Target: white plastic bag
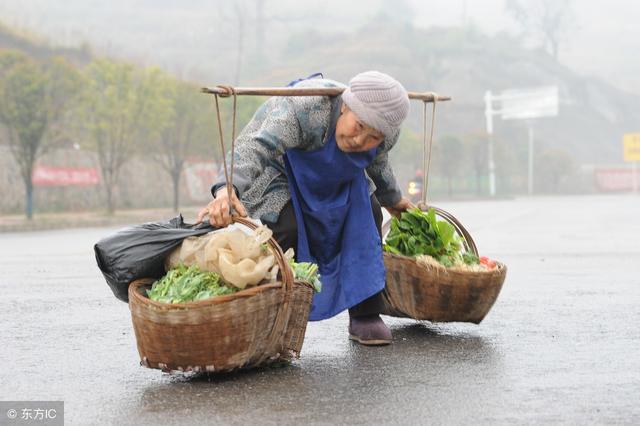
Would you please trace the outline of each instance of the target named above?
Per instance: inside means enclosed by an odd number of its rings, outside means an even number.
[[[237,228],[217,231],[198,237],[190,237],[184,240],[182,244],[171,253],[166,262],[166,269],[168,270],[182,264],[189,266],[197,264],[201,270],[215,272],[221,275],[223,280],[241,289],[257,284],[264,279],[275,280],[278,268],[273,255],[270,250],[265,244],[271,237],[272,231],[265,226],[261,226],[254,231],[245,232]]]

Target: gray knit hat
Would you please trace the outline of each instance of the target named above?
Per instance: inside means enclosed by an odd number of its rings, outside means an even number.
[[[357,75],[350,80],[349,86],[342,94],[343,101],[364,123],[381,132],[385,135],[385,139],[390,139],[398,130],[409,112],[410,104],[407,92],[403,86],[389,75],[376,71],[367,71]]]

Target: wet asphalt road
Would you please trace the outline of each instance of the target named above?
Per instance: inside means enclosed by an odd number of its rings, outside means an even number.
[[[297,424],[471,424],[592,423],[640,424],[640,196],[620,195],[439,203],[462,221],[474,236],[481,253],[505,262],[510,270],[498,301],[482,324],[435,324],[388,318],[394,333],[394,345],[380,348],[364,348],[347,340],[345,315],[309,325],[301,359],[290,365],[213,377],[183,378],[140,367],[127,305],[113,298],[93,260],[92,244],[114,229],[88,229],[0,235],[0,400],[65,400],[65,424],[245,424],[249,422]]]

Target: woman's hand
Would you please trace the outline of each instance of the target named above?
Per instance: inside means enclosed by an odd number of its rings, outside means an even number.
[[[231,203],[229,200],[229,196],[226,187],[222,187],[217,191],[214,199],[198,213],[197,219],[197,223],[202,222],[205,216],[209,214],[209,223],[216,227],[225,227],[231,223],[230,205],[232,205],[235,210],[240,216],[245,217],[247,216],[246,209],[236,195],[235,191],[231,191],[232,196]]]
[[[415,207],[407,197],[402,197],[398,203],[393,206],[385,207],[386,209],[392,216],[399,217],[401,213],[407,210]]]

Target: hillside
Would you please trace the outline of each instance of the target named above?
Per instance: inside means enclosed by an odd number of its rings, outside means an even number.
[[[271,54],[271,66],[247,68],[245,80],[247,85],[259,84],[282,85],[295,78],[321,70],[327,77],[346,82],[355,73],[368,69],[377,69],[395,76],[410,90],[431,91],[451,95],[453,102],[440,106],[438,113],[438,134],[464,137],[469,134],[481,134],[485,129],[483,96],[487,89],[495,93],[505,89],[557,85],[561,96],[560,116],[535,121],[536,146],[558,148],[567,152],[579,163],[613,163],[621,161],[621,140],[624,133],[638,131],[640,127],[640,97],[621,91],[604,81],[579,75],[541,51],[523,49],[521,41],[503,34],[488,36],[473,27],[419,29],[408,23],[390,20],[384,15],[379,15],[358,29],[340,34],[309,31],[292,34],[283,49]],[[0,47],[21,49],[37,57],[60,55],[79,65],[91,59],[90,48],[58,48],[29,35],[18,34],[0,24]],[[496,139],[522,144],[526,137],[526,125],[521,122],[501,122],[495,124]],[[415,131],[421,130],[421,107],[415,102],[409,126]],[[222,69],[233,68],[228,62],[216,64]],[[520,147],[516,150],[523,153],[527,150]],[[213,84],[217,81],[207,81],[202,84]]]
[[[78,65],[88,63],[91,59],[92,55],[88,46],[84,45],[80,48],[72,48],[51,46],[48,42],[41,40],[33,34],[21,33],[8,27],[0,21],[0,49],[10,49],[21,50],[36,58],[48,58],[54,56],[63,56],[69,61]]]
[[[578,163],[608,163],[621,161],[621,142],[623,133],[640,130],[640,97],[624,92],[601,80],[583,77],[555,61],[544,52],[522,49],[519,40],[502,35],[489,37],[473,29],[439,28],[427,30],[416,29],[409,25],[391,26],[381,21],[373,21],[356,32],[329,36],[318,34],[294,35],[281,57],[282,66],[256,81],[265,84],[280,84],[294,77],[322,70],[327,77],[345,81],[359,71],[375,68],[395,76],[411,91],[432,91],[453,96],[453,102],[440,107],[438,115],[438,135],[448,134],[463,137],[467,134],[484,132],[485,128],[483,95],[487,89],[495,93],[507,89],[554,85],[559,87],[561,101],[559,117],[540,119],[535,122],[535,135],[538,146],[559,148],[570,153]],[[498,120],[495,125],[496,138],[522,143],[526,140],[526,128],[523,122],[502,122]],[[414,103],[411,125],[417,132],[421,127],[421,107]]]

